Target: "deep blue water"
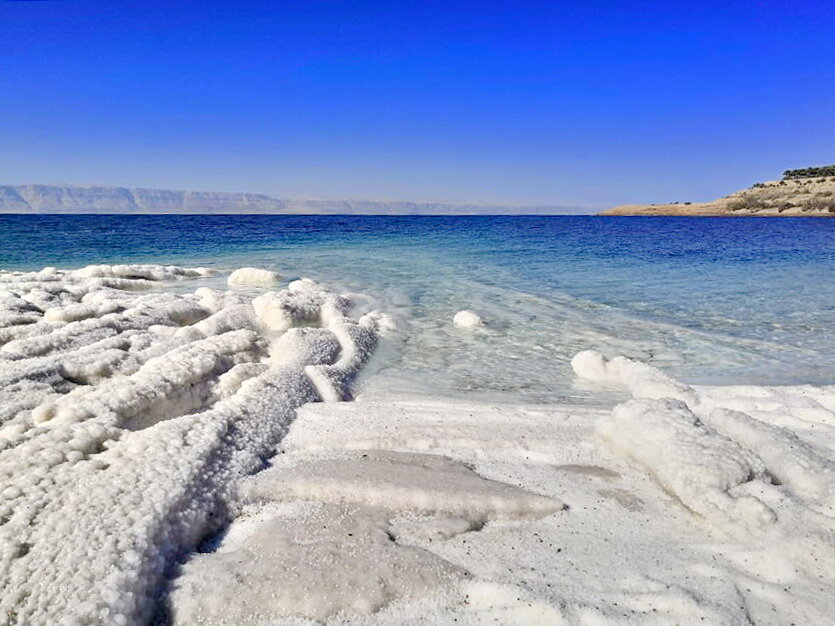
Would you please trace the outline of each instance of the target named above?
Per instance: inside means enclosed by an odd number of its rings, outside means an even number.
[[[288,277],[308,275],[374,295],[383,308],[395,309],[410,329],[401,370],[423,375],[441,372],[460,389],[487,389],[549,398],[551,388],[570,395],[565,364],[575,350],[588,346],[645,359],[696,382],[835,382],[835,220],[799,218],[632,218],[581,216],[529,217],[226,216],[132,216],[0,215],[0,269],[38,269],[47,265],[74,267],[92,263],[143,262],[210,265],[225,270],[247,263],[276,268]],[[477,309],[491,321],[490,332],[479,338],[461,338],[448,331],[449,316],[462,307]]]

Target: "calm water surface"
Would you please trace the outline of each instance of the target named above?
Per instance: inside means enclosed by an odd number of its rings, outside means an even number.
[[[587,348],[644,359],[690,382],[775,384],[835,382],[835,219],[628,218],[581,216],[531,217],[210,216],[126,216],[0,215],[0,269],[38,269],[47,265],[73,267],[92,263],[143,262],[208,265],[225,271],[245,264],[274,268],[288,278],[308,276],[369,296],[367,303],[395,314],[405,337],[378,365],[386,369],[368,380],[368,385],[407,390],[479,394],[503,399],[585,401],[592,397],[572,376],[567,362],[576,351]],[[489,323],[484,332],[461,332],[450,327],[453,314],[464,307],[478,311]]]

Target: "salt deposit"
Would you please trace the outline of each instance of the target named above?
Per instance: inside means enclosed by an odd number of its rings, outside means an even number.
[[[237,269],[230,274],[227,281],[230,286],[272,287],[279,284],[281,280],[280,274],[274,271],[259,268],[248,267]]]
[[[617,406],[610,417],[597,421],[597,432],[619,452],[637,461],[648,469],[661,484],[671,491],[687,506],[696,512],[720,523],[729,519],[757,527],[774,522],[774,513],[756,497],[736,494],[751,481],[760,481],[759,488],[764,488],[768,482],[765,466],[758,457],[732,440],[724,437],[705,425],[680,401],[671,399],[656,400],[636,400]]]
[[[213,554],[198,557],[187,564],[172,594],[172,621],[176,624],[245,624],[262,623],[282,617],[295,616],[321,621],[335,614],[368,615],[393,599],[419,596],[465,575],[464,571],[423,549],[399,544],[390,538],[386,516],[373,509],[322,506],[297,517],[277,515],[259,526],[238,545]]]
[[[279,616],[342,609],[333,622],[370,624],[451,623],[611,623],[666,624],[825,623],[831,611],[832,562],[825,547],[833,516],[785,485],[772,484],[770,464],[727,430],[702,422],[690,407],[675,399],[637,399],[615,409],[568,406],[480,404],[470,400],[396,395],[389,393],[338,405],[319,404],[302,407],[270,468],[241,484],[239,515],[213,551],[196,558],[175,581],[170,608],[180,623],[192,623],[198,614],[207,623],[297,623]],[[301,608],[296,582],[311,574],[280,559],[251,577],[247,550],[274,532],[289,532],[285,506],[303,519],[321,507],[358,507],[354,511],[375,511],[393,544],[419,547],[468,574],[445,579],[441,589],[398,589],[381,601],[375,590],[376,566],[364,564],[371,547],[359,541],[351,549],[357,563],[368,569],[360,595],[325,600],[315,584],[304,594],[309,602]],[[759,390],[759,399],[749,403],[777,414],[811,414],[812,404],[798,400],[802,388],[696,388],[699,410],[716,411],[717,397],[741,407]],[[521,490],[514,497],[566,502],[567,508],[502,518],[483,489],[469,480]],[[323,590],[351,582],[353,571],[342,550],[334,548],[332,566],[324,568]],[[795,445],[812,460],[791,462],[793,467],[821,461],[832,451]],[[835,389],[821,388],[813,391],[825,403],[835,399]],[[288,586],[265,601],[266,590],[278,579]],[[832,410],[818,415],[817,428],[835,422]],[[330,547],[327,536],[310,534],[310,551],[318,540]],[[472,511],[482,511],[486,524],[473,523]],[[612,420],[622,427],[602,437]],[[826,492],[810,484],[804,488],[815,495]],[[377,606],[372,615],[356,607]]]
[[[369,384],[357,398],[356,378],[394,324],[359,296],[337,293],[310,279],[294,280],[284,289],[219,289],[209,270],[155,265],[99,265],[79,270],[48,268],[38,272],[0,272],[0,622],[12,624],[309,624],[311,619],[343,624],[484,623],[585,624],[824,624],[835,611],[831,592],[835,576],[835,387],[698,386],[686,384],[639,360],[586,351],[574,356],[572,370],[603,398],[633,398],[616,405],[524,405],[407,394]],[[447,342],[469,341],[451,334],[443,317],[437,317]]]
[[[122,624],[146,621],[158,608],[156,598],[174,561],[227,519],[230,495],[238,479],[263,467],[302,403],[321,399],[304,367],[328,367],[324,377],[336,379],[344,396],[351,379],[368,359],[382,329],[390,327],[383,315],[374,313],[357,320],[341,313],[350,305],[345,298],[319,288],[307,291],[300,312],[290,292],[279,292],[258,311],[269,319],[271,305],[281,308],[291,326],[300,314],[306,324],[327,324],[331,351],[312,350],[304,341],[284,341],[277,362],[270,359],[270,347],[282,334],[263,322],[250,299],[200,288],[194,294],[154,290],[138,296],[133,289],[150,289],[163,281],[196,279],[209,275],[207,270],[145,265],[141,266],[95,266],[74,271],[52,270],[34,273],[0,272],[4,323],[0,335],[0,472],[3,498],[0,504],[0,612],[14,623]]]
[[[246,499],[269,500],[314,500],[333,503],[354,504],[460,518],[479,526],[492,519],[536,519],[562,509],[563,505],[559,500],[540,496],[507,484],[486,480],[461,463],[442,456],[367,450],[346,456],[298,461],[286,467],[287,456],[279,466],[259,474],[256,479],[245,483],[244,492]]]
[[[483,321],[479,315],[471,311],[463,310],[455,314],[453,321],[454,325],[461,328],[475,328],[483,326]]]

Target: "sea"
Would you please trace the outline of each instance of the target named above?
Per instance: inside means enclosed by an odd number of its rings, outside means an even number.
[[[70,268],[103,263],[153,263],[212,267],[220,272],[204,284],[224,288],[225,273],[243,265],[278,270],[287,280],[307,276],[342,291],[359,294],[362,307],[381,309],[394,317],[399,330],[358,383],[358,390],[438,394],[514,402],[601,403],[600,389],[589,389],[573,375],[569,361],[579,350],[594,349],[610,356],[623,355],[652,364],[676,378],[694,384],[835,384],[835,220],[803,218],[722,218],[558,216],[370,216],[0,215],[0,270],[35,270],[48,266]],[[478,313],[487,323],[482,329],[466,330],[452,326],[453,315],[464,308]]]

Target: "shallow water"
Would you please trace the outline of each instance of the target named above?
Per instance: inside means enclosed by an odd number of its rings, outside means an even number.
[[[277,269],[286,277],[310,276],[336,286],[369,295],[375,305],[397,316],[405,340],[380,357],[381,373],[366,380],[368,387],[452,394],[464,393],[528,401],[585,401],[599,399],[577,383],[567,362],[578,350],[590,348],[645,360],[688,382],[778,384],[835,382],[835,220],[774,218],[742,219],[705,218],[481,217],[256,216],[126,216],[0,215],[0,269],[38,269],[47,265],[74,267],[92,263],[145,262],[207,265],[225,270],[248,264]],[[451,327],[453,313],[464,308],[475,310],[489,323],[483,330],[464,331]]]

